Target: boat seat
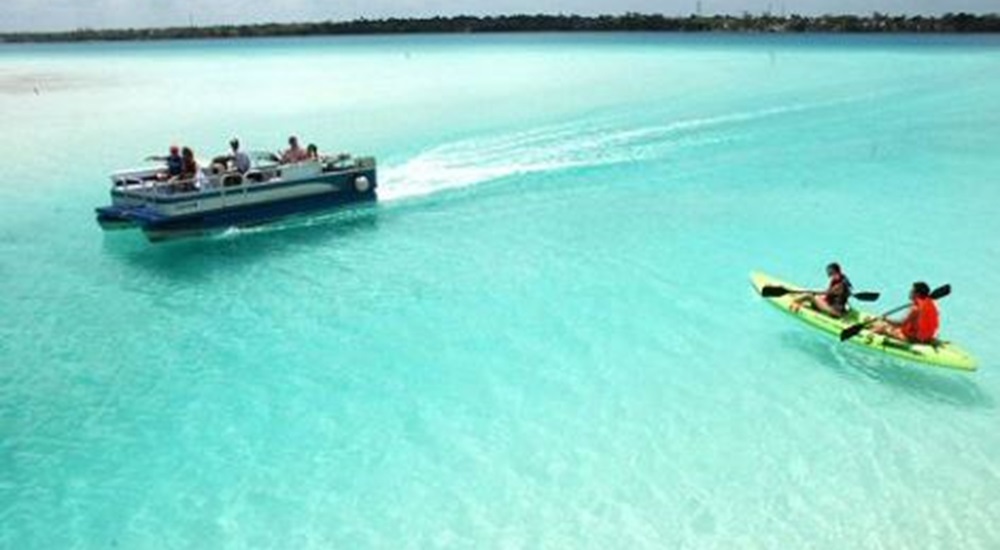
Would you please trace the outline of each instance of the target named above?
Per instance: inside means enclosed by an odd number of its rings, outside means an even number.
[[[243,182],[243,177],[240,173],[235,172],[229,173],[222,176],[222,181],[223,187],[232,187],[241,185]]]
[[[142,178],[137,176],[125,176],[115,180],[114,185],[117,187],[126,187],[134,185],[142,185],[144,182]]]

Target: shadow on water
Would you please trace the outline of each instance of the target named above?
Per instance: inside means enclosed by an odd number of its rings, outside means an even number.
[[[103,248],[108,255],[138,268],[153,270],[157,273],[183,277],[187,274],[210,272],[215,268],[230,271],[310,248],[329,246],[347,239],[353,239],[377,229],[379,221],[379,209],[377,204],[339,211],[325,215],[297,218],[255,227],[228,230],[224,232],[151,243],[137,230],[109,232],[105,235]]]
[[[995,404],[993,398],[981,389],[971,377],[975,374],[954,372],[947,369],[917,365],[867,352],[849,345],[842,345],[838,342],[808,334],[789,333],[782,336],[783,343],[814,358],[844,378],[856,379],[862,377],[897,388],[913,396],[927,401],[976,408],[993,408]]]

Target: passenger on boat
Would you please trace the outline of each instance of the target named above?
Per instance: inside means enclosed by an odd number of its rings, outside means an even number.
[[[250,157],[246,152],[239,149],[239,139],[233,138],[230,143],[233,151],[234,163],[236,170],[243,174],[249,171],[252,165]]]
[[[318,149],[316,145],[311,143],[307,147],[306,152],[307,150],[307,159],[312,160],[319,161],[319,156]]]
[[[182,162],[182,168],[180,174],[171,181],[176,183],[180,191],[193,191],[205,185],[205,177],[200,168],[196,160],[192,149],[184,146],[181,152]]]
[[[289,147],[283,154],[281,159],[282,163],[294,163],[303,161],[308,159],[308,153],[303,149],[301,147],[296,136],[290,136],[288,140]]]
[[[198,169],[197,161],[195,159],[194,154],[192,149],[188,147],[184,147],[182,151],[182,167],[179,175],[181,179],[193,179]]]
[[[251,168],[251,161],[248,155],[239,149],[240,144],[238,138],[233,137],[229,143],[231,150],[230,154],[225,154],[214,157],[212,161],[211,173],[216,175],[231,171],[235,171],[241,174],[245,173]]]
[[[870,330],[875,333],[886,335],[899,340],[917,343],[931,343],[935,341],[939,325],[939,312],[930,294],[930,289],[926,282],[918,281],[913,284],[910,292],[911,306],[905,318],[900,321],[881,319],[875,322]]]
[[[147,157],[146,160],[155,161],[162,161],[166,162],[166,172],[158,175],[159,179],[166,179],[175,177],[180,175],[182,171],[183,160],[177,145],[170,145],[168,156],[159,156],[155,155]]]

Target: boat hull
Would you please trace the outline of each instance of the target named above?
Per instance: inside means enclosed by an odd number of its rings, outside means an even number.
[[[141,226],[144,233],[152,241],[156,241],[195,235],[237,227],[256,226],[275,222],[292,217],[318,213],[353,204],[376,201],[375,192],[359,195],[346,196],[338,193],[327,193],[235,208],[182,216],[150,222]]]

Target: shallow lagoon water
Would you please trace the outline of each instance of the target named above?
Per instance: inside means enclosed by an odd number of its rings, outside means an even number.
[[[5,170],[0,221],[0,546],[11,547],[792,547],[993,547],[1000,542],[1000,456],[997,287],[1000,186],[1000,42],[993,38],[672,36],[639,34],[351,38],[0,47],[0,157]],[[210,156],[236,133],[250,149],[276,149],[291,132],[325,149],[377,155],[381,203],[313,219],[152,246],[136,235],[100,233],[91,209],[106,200],[105,174],[178,141]],[[978,356],[982,370],[970,375],[899,363],[827,340],[761,304],[749,288],[748,271],[760,268],[802,283],[822,284],[822,265],[836,257],[860,287],[882,291],[885,309],[902,302],[913,278],[955,287],[942,308],[945,332]]]

